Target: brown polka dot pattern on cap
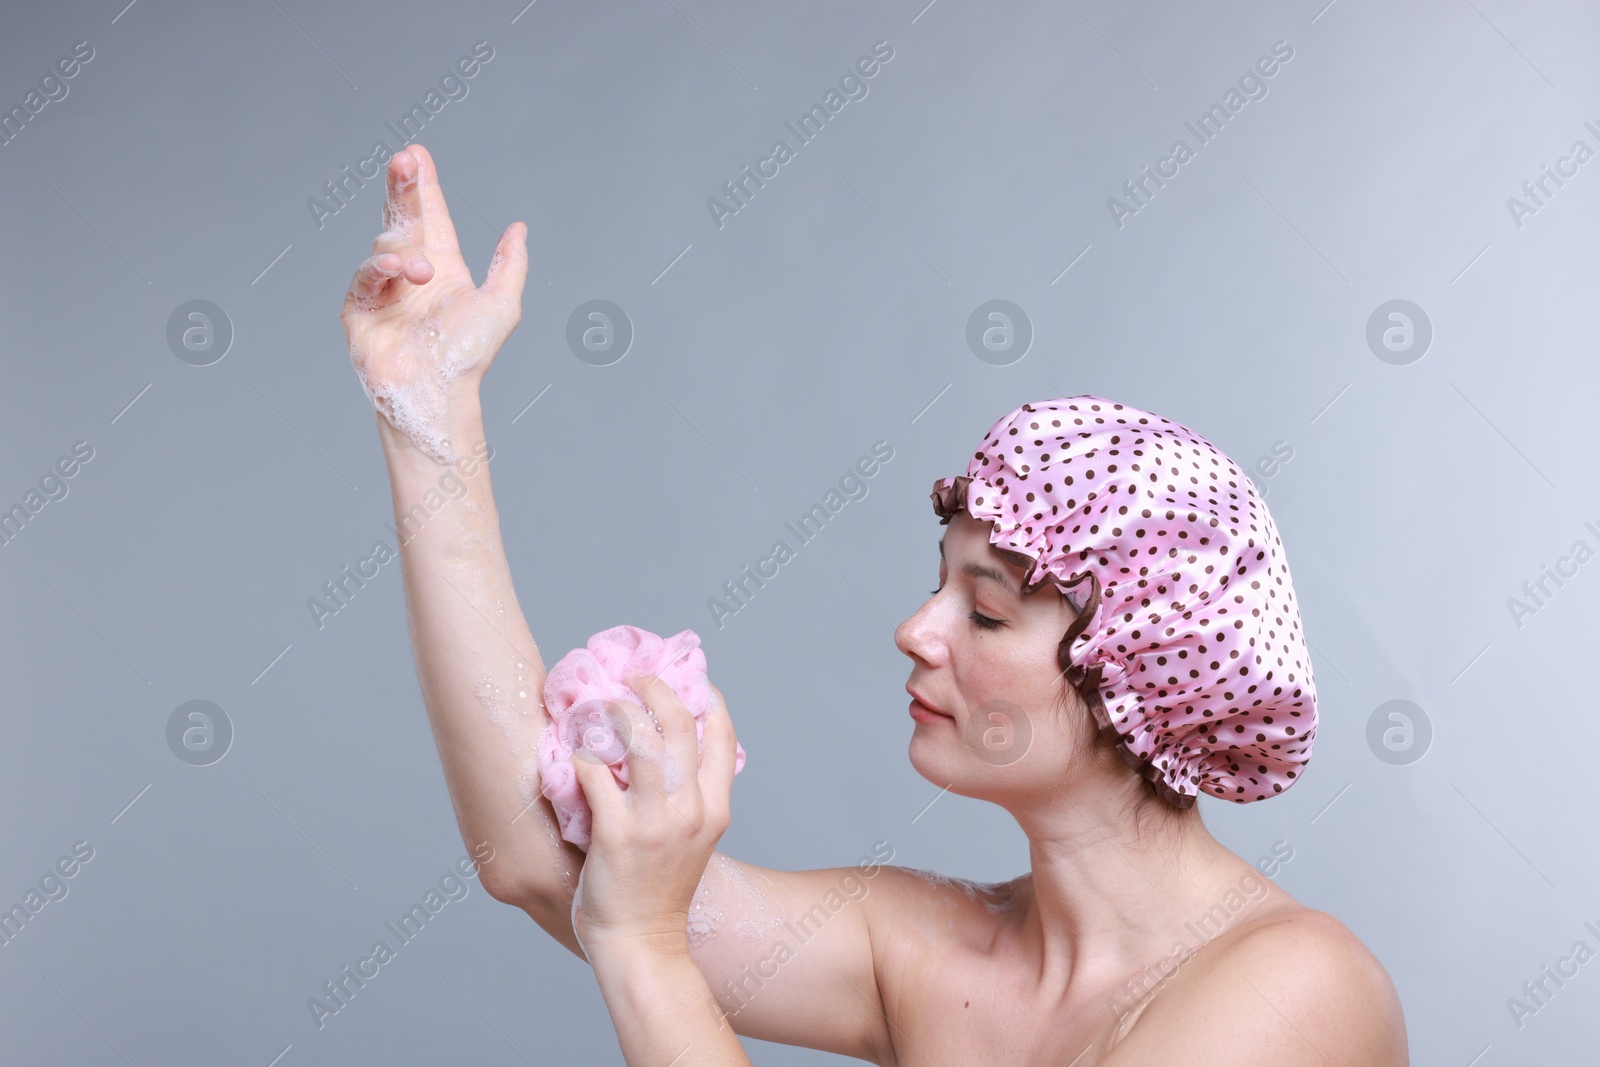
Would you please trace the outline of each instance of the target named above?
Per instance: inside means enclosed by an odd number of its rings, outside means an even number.
[[[1318,721],[1310,659],[1277,527],[1248,477],[1226,454],[1184,425],[1101,397],[1085,395],[1024,405],[993,424],[962,476],[937,480],[930,498],[944,525],[959,509],[992,523],[990,543],[1026,571],[1022,588],[1031,594],[1049,580],[1081,606],[1077,620],[1061,642],[1058,659],[1070,682],[1083,694],[1101,731],[1163,797],[1183,808],[1193,804],[1200,790],[1241,804],[1265,799],[1292,787],[1311,755]]]

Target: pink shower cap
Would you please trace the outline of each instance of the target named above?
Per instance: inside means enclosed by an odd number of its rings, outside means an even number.
[[[1310,659],[1277,527],[1248,477],[1220,450],[1191,429],[1159,416],[1092,395],[1022,405],[993,424],[962,476],[937,480],[930,498],[943,526],[961,509],[992,524],[990,544],[1026,571],[1022,589],[1028,594],[1052,581],[1079,613],[1057,650],[1059,665],[1090,707],[1102,736],[1167,800],[1182,809],[1194,805],[1199,790],[1242,804],[1268,798],[1292,786],[1312,753],[1318,718]]]
[[[704,717],[715,699],[706,676],[706,660],[697,634],[688,629],[668,638],[628,625],[619,625],[591,636],[586,646],[567,653],[548,672],[544,688],[545,708],[551,720],[540,740],[538,757],[543,794],[551,800],[563,838],[587,852],[592,838],[592,814],[572,766],[573,753],[582,746],[609,765],[618,784],[628,786],[627,739],[620,737],[605,710],[606,701],[643,705],[626,681],[635,672],[655,675],[670,685],[694,716],[697,738],[703,746]],[[736,774],[743,769],[746,757],[742,746],[736,743]]]

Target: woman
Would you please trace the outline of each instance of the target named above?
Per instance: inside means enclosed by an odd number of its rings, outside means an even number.
[[[1031,873],[987,886],[887,865],[893,845],[882,841],[858,866],[795,872],[760,869],[713,851],[728,819],[735,737],[719,692],[698,758],[691,714],[659,678],[634,684],[656,722],[631,707],[630,789],[623,793],[598,759],[573,761],[595,818],[588,854],[561,839],[536,777],[544,666],[518,607],[504,558],[487,465],[478,397],[483,372],[520,318],[525,228],[507,228],[481,289],[463,264],[430,155],[416,144],[389,160],[385,229],[355,276],[342,314],[354,363],[373,402],[392,482],[413,641],[422,688],[464,840],[495,849],[480,877],[494,898],[516,905],[594,968],[629,1064],[747,1063],[735,1033],[891,1064],[1061,1064],[1400,1065],[1409,1062],[1401,1007],[1384,968],[1338,920],[1300,904],[1208,834],[1194,801],[1201,790],[1242,803],[1269,798],[1296,782],[1316,736],[1315,692],[1280,542],[1248,479],[1204,440],[1176,423],[1090,396],[1023,406],[996,423],[960,477],[939,480],[931,496],[945,530],[939,588],[895,634],[910,662],[911,762],[931,783],[1005,807],[1029,837]],[[666,762],[696,766],[699,774],[666,775]]]

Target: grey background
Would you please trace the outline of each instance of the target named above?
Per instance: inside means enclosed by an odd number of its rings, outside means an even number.
[[[485,405],[503,526],[523,608],[549,660],[612,624],[699,632],[748,752],[725,852],[782,869],[848,864],[885,839],[899,862],[989,881],[1025,870],[1026,839],[997,808],[936,792],[905,760],[907,668],[891,633],[937,583],[932,479],[959,472],[986,427],[1022,402],[1093,392],[1183,421],[1247,464],[1285,442],[1294,457],[1262,482],[1289,553],[1322,699],[1317,755],[1297,788],[1268,804],[1202,803],[1212,832],[1247,859],[1292,845],[1278,883],[1355,930],[1395,979],[1418,1064],[1570,1063],[1594,1058],[1600,963],[1590,963],[1519,1029],[1505,1003],[1600,921],[1590,768],[1600,562],[1590,561],[1519,628],[1505,602],[1599,523],[1594,243],[1600,160],[1591,160],[1519,228],[1505,202],[1600,122],[1596,10],[1580,3],[1236,4],[711,3],[201,4],[7,4],[0,22],[0,102],[9,108],[80,39],[95,56],[0,154],[5,389],[0,396],[0,506],[15,504],[80,439],[95,456],[0,554],[7,731],[0,771],[6,826],[0,897],[8,907],[80,839],[95,856],[0,954],[8,1060],[81,1064],[620,1063],[606,1010],[587,967],[475,883],[320,1031],[305,1004],[463,854],[411,664],[398,565],[390,565],[319,631],[305,601],[388,534],[389,493],[370,408],[347,361],[336,311],[379,225],[379,181],[318,229],[306,202],[377,139],[481,38],[495,56],[426,127],[468,259],[480,280],[500,228],[526,219],[532,264],[521,325],[488,374]],[[881,39],[895,50],[868,88],[719,231],[705,203]],[[870,486],[720,630],[705,605],[881,438],[895,453]],[[1119,229],[1106,204],[1280,39],[1295,51],[1255,99]],[[618,302],[637,330],[626,359],[595,368],[566,349],[567,315],[592,298]],[[221,362],[195,368],[167,349],[167,317],[191,298],[217,302],[237,334]],[[190,767],[167,749],[167,718],[193,698],[223,706],[236,735],[220,763]],[[1035,332],[1025,359],[993,367],[966,348],[968,314],[991,298],[1022,306]],[[1368,316],[1393,298],[1421,305],[1435,334],[1421,361],[1390,366],[1366,345]],[[1415,701],[1434,728],[1425,758],[1395,767],[1367,746],[1368,716],[1394,698]],[[834,1056],[750,1041],[759,1063],[821,1063]]]

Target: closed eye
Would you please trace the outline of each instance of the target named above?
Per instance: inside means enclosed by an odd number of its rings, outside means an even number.
[[[996,620],[983,615],[976,611],[972,611],[968,616],[980,629],[989,630],[998,630],[1003,624],[1003,620]],[[942,591],[942,586],[929,592],[934,596]]]

